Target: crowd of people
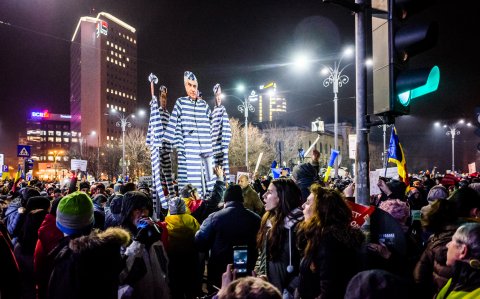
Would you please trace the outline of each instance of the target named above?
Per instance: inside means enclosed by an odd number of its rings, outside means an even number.
[[[347,178],[332,178],[325,182],[319,174],[318,164],[315,160],[297,165],[288,176],[284,173],[280,178],[241,175],[235,183],[226,183],[223,168],[215,166],[216,181],[212,191],[201,198],[194,185],[187,184],[173,196],[169,196],[168,209],[154,205],[152,193],[147,185],[118,181],[109,185],[79,181],[74,177],[67,187],[35,180],[15,184],[7,181],[1,186],[0,243],[0,298],[183,298],[217,297],[227,298],[480,298],[480,178],[466,176],[462,178],[424,174],[412,176],[408,185],[398,180],[381,178],[377,184],[381,192],[370,198],[375,211],[371,216],[370,228],[352,226],[352,204],[355,200],[355,185]],[[377,234],[380,221],[393,223],[393,234]],[[246,248],[247,254],[239,261],[234,260],[234,249],[238,247]]]

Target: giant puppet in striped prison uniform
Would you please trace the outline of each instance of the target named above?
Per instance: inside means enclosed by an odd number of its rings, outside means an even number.
[[[175,196],[175,191],[173,182],[172,171],[172,159],[171,161],[172,146],[170,142],[163,140],[160,152],[161,179],[166,182],[167,187],[169,195]],[[167,103],[167,88],[163,85],[159,87],[160,93],[160,105],[159,109],[161,121],[164,132],[166,131],[170,117],[170,113],[168,111],[166,107]]]
[[[178,173],[177,177],[179,190],[189,183],[196,187],[202,197],[206,196],[212,189],[215,182],[213,176],[213,162],[212,157],[213,153],[212,144],[211,115],[211,111],[208,105],[204,100],[197,97],[198,85],[195,75],[187,70],[184,76],[184,80],[187,96],[178,98],[173,109],[163,139],[172,143],[177,150],[178,164]],[[203,192],[202,175],[202,165],[204,165],[205,181],[205,193]]]
[[[216,84],[213,88],[213,90],[215,97],[215,106],[212,113],[212,137],[214,160],[214,164],[222,167],[224,171],[224,175],[226,176],[226,182],[230,183],[229,176],[229,169],[228,148],[230,143],[231,137],[231,129],[229,121],[228,115],[225,108],[221,103],[221,89],[220,84]]]
[[[152,100],[150,102],[150,117],[147,131],[146,144],[150,148],[152,171],[152,189],[153,201],[155,205],[155,209],[158,217],[160,210],[157,206],[160,206],[165,209],[168,208],[168,202],[162,189],[161,180],[160,153],[162,145],[162,137],[164,133],[164,127],[163,129],[157,98],[156,96],[152,96]]]

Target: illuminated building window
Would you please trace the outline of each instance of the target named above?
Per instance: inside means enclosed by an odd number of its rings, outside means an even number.
[[[115,90],[114,94],[117,95],[117,90]]]
[[[48,136],[54,136],[54,131],[48,131]]]
[[[109,53],[112,55],[114,55],[114,51],[113,50]]]
[[[136,101],[136,100],[135,96],[133,99]]]
[[[60,143],[62,140],[62,138],[61,137],[57,137],[56,136],[55,141]]]
[[[54,142],[54,137],[48,137],[48,142]]]
[[[110,61],[110,58],[107,56],[106,60],[109,61]]]
[[[133,44],[136,44],[136,40],[132,41],[135,43]]]
[[[109,45],[111,43],[108,41],[106,41],[106,44]]]
[[[118,49],[118,47],[119,46],[115,45],[115,49]]]
[[[120,54],[119,53],[119,58],[122,59],[122,55]]]
[[[109,88],[107,88],[106,90],[107,94],[109,92]]]
[[[115,64],[118,65],[118,61],[116,60],[115,59]]]
[[[78,139],[77,138],[73,138],[71,139],[72,143],[78,143]]]
[[[124,62],[123,65],[124,69],[126,66]]]
[[[64,136],[63,141],[64,142],[68,143],[69,142],[69,138],[65,138]]]
[[[126,57],[126,61],[129,62],[129,57]]]
[[[123,53],[126,53],[125,48],[123,49]]]

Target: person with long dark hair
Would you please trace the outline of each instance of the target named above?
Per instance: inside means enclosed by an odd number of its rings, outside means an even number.
[[[284,293],[293,293],[295,288],[294,279],[297,275],[300,258],[299,252],[296,246],[296,229],[299,222],[303,220],[303,215],[301,207],[302,198],[301,191],[292,179],[279,178],[272,181],[263,197],[265,204],[265,213],[262,218],[260,229],[257,235],[257,246],[260,252],[255,271],[258,275],[265,275],[271,283]]]
[[[297,233],[298,245],[303,251],[303,257],[300,264],[300,275],[298,291],[302,299],[313,298],[343,298],[349,280],[362,269],[360,254],[360,249],[365,237],[361,231],[351,226],[352,212],[346,203],[342,193],[334,189],[324,188],[319,184],[315,183],[310,187],[310,194],[303,206],[304,221],[299,224]]]

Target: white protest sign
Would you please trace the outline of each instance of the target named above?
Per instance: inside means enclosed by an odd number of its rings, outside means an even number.
[[[380,173],[377,171],[370,171],[369,175],[370,185],[370,195],[376,195],[381,193],[381,192],[377,185],[378,180],[380,176]]]
[[[349,157],[351,159],[356,159],[356,134],[350,134],[348,135]]]
[[[87,165],[87,160],[72,159],[71,162],[71,170],[76,170],[78,169],[82,171],[86,171]]]

